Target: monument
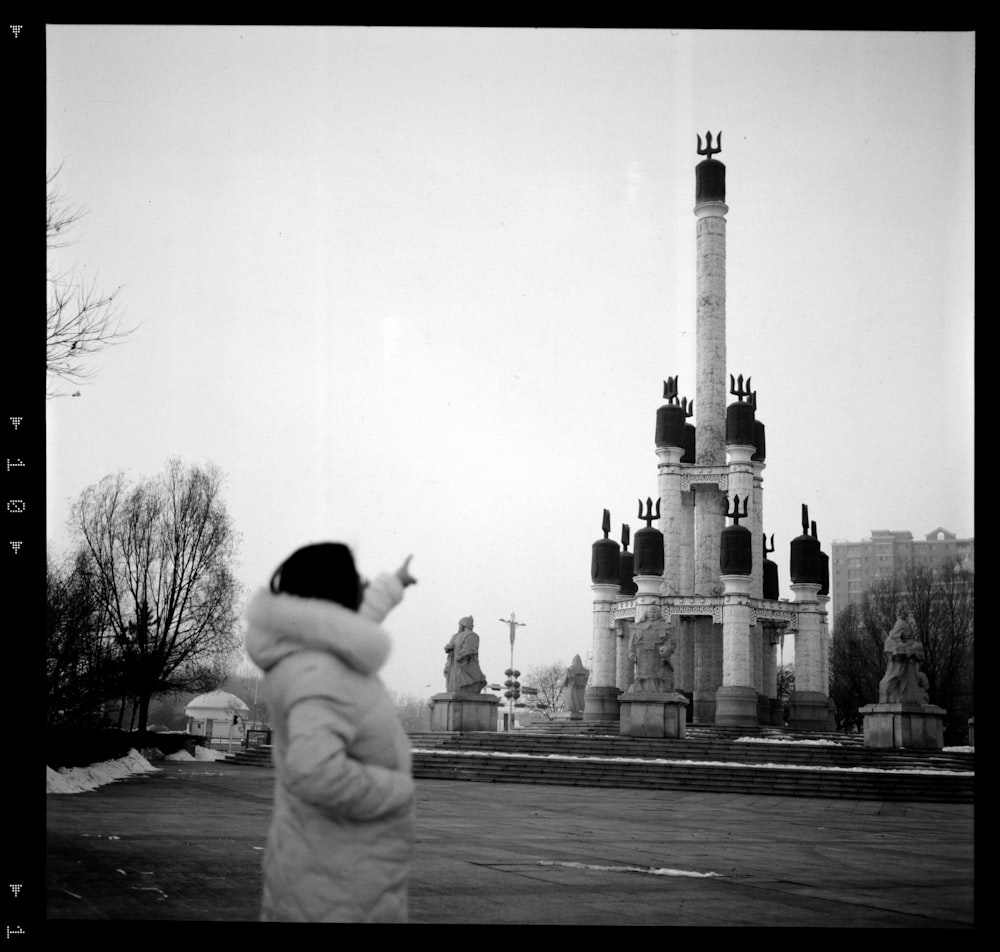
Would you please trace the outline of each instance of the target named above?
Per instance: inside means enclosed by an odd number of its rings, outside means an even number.
[[[715,157],[721,152],[721,138],[708,133],[704,145],[699,135],[697,152],[704,158],[695,167],[696,269],[696,399],[681,398],[677,375],[663,381],[663,404],[656,412],[657,494],[638,515],[648,524],[636,534],[633,553],[623,552],[610,536],[610,514],[604,509],[604,536],[592,546],[592,674],[585,693],[584,721],[614,721],[635,730],[636,696],[674,694],[688,701],[692,723],[748,727],[781,722],[777,695],[778,647],[787,636],[794,639],[797,686],[790,705],[790,727],[822,731],[832,727],[827,684],[828,634],[822,557],[815,531],[791,543],[792,599],[780,597],[776,568],[759,549],[764,534],[763,473],[765,466],[765,427],[758,415],[758,396],[749,376],[728,374],[726,338],[726,166]],[[672,633],[671,690],[647,692],[634,686],[635,671],[626,658],[634,627],[653,620],[647,609],[655,605]]]
[[[924,656],[923,648],[916,636],[910,618],[900,609],[895,623],[885,640],[883,650],[886,660],[886,671],[879,685],[879,698],[877,703],[862,707],[860,711],[864,717],[864,746],[877,748],[896,747],[926,749],[941,749],[943,745],[943,720],[946,710],[928,703],[928,680],[919,668]]]
[[[585,688],[591,672],[583,664],[579,655],[575,655],[571,665],[566,671],[563,686],[569,689],[569,694],[567,708],[567,718],[574,720],[582,719],[585,703]]]
[[[474,628],[473,616],[465,616],[459,620],[458,630],[444,647],[446,659],[443,672],[446,690],[432,697],[430,703],[431,710],[430,727],[431,731],[495,731],[497,727],[497,710],[499,698],[481,693],[488,683],[479,665],[479,637]]]
[[[672,661],[676,648],[676,639],[672,626],[663,618],[658,604],[652,602],[646,606],[642,619],[631,626],[627,642],[627,659],[631,669],[628,687],[620,698],[620,733],[624,735],[683,738],[685,734],[685,708],[689,701],[674,690],[674,670]]]

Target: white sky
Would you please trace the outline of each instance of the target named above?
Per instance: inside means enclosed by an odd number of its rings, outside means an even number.
[[[218,464],[227,476],[226,503],[243,537],[238,575],[248,590],[262,585],[286,555],[305,542],[336,538],[351,545],[363,574],[394,569],[409,552],[418,584],[386,622],[396,647],[383,675],[389,688],[423,697],[443,690],[443,647],[464,614],[475,615],[485,676],[499,682],[511,658],[505,617],[517,612],[517,668],[585,657],[591,646],[590,549],[610,508],[614,538],[656,488],[655,419],[665,377],[679,375],[681,395],[695,397],[695,135],[722,131],[728,206],[728,373],[751,375],[767,437],[763,523],[775,539],[783,597],[788,595],[788,548],[805,502],[827,552],[833,538],[863,539],[874,529],[909,529],[919,538],[938,526],[973,535],[974,41],[973,33],[781,32],[255,27],[57,26],[47,28],[48,165],[65,197],[89,210],[59,260],[108,291],[121,284],[121,314],[137,328],[132,340],[97,357],[94,382],[46,404],[48,540],[63,550],[70,502],[87,486],[120,469],[135,477],[159,473],[169,457]]]

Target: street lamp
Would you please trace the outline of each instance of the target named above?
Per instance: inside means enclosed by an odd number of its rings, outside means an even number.
[[[517,622],[513,610],[509,619],[498,619],[509,626],[510,649],[511,655],[510,667],[505,672],[507,679],[504,684],[507,689],[503,696],[509,699],[509,717],[508,730],[512,730],[514,725],[514,702],[520,698],[520,684],[517,679],[521,673],[514,668],[514,655],[515,633],[516,627],[524,627],[525,623]]]

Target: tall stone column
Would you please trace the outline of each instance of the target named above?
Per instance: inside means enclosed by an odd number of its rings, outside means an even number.
[[[828,698],[822,672],[822,630],[821,615],[817,598],[820,584],[812,582],[793,582],[791,586],[797,610],[798,626],[795,638],[795,689],[792,695],[789,723],[792,728],[810,730],[828,730]]]
[[[711,157],[721,150],[721,134],[718,147],[713,148],[711,134],[707,134],[707,148],[701,148],[699,139],[699,153],[708,156],[696,168],[696,200],[694,211],[697,221],[696,236],[696,351],[697,373],[696,399],[698,435],[696,463],[704,465],[724,465],[727,391],[726,328],[726,240],[725,165]]]
[[[616,668],[617,642],[616,631],[612,621],[612,612],[619,590],[619,585],[607,583],[596,583],[591,586],[593,594],[593,618],[592,667],[590,680],[585,690],[584,720],[604,720],[617,718],[619,713],[617,697],[620,692],[616,685]]]

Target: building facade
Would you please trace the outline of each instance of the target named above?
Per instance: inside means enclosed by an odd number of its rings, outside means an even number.
[[[935,570],[943,565],[959,562],[969,569],[974,568],[974,538],[959,539],[956,534],[939,526],[922,539],[915,539],[910,531],[873,530],[870,538],[857,541],[834,540],[831,545],[831,573],[830,584],[833,618],[850,604],[860,604],[862,593],[876,582],[900,574],[911,562]]]

